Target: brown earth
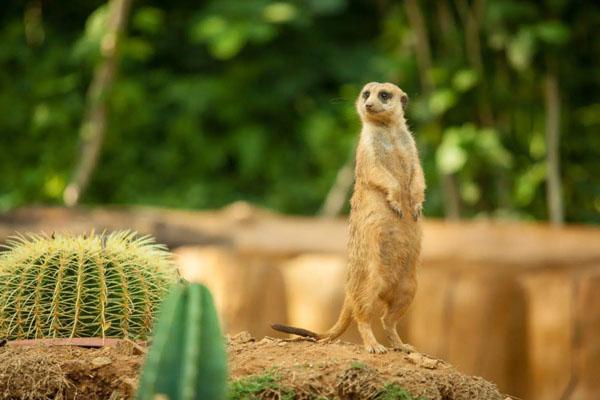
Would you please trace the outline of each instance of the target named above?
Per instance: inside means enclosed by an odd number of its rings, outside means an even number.
[[[295,399],[327,398],[352,399],[372,399],[380,396],[385,385],[394,383],[416,396],[428,399],[452,400],[475,399],[505,399],[493,384],[481,378],[463,375],[447,363],[410,350],[379,355],[369,354],[356,344],[337,342],[325,344],[305,340],[295,341],[267,338],[257,341],[244,332],[228,339],[230,376],[232,381],[241,380],[253,376],[269,374],[278,381],[278,387],[267,389],[251,398],[262,399],[278,399],[293,390]],[[0,399],[124,399],[132,398],[136,388],[138,371],[144,357],[140,351],[127,343],[118,346],[95,349],[67,346],[20,346],[10,345],[0,348]]]
[[[22,346],[10,345],[0,348],[0,399],[4,400],[73,399],[111,399],[132,398],[137,384],[137,374],[143,358],[142,354],[125,342],[122,346],[93,349],[71,346]]]

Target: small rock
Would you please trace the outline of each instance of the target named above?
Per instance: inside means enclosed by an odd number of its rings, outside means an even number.
[[[112,361],[109,357],[103,356],[99,356],[101,357],[97,357],[91,360],[91,363],[94,368],[99,368],[112,363]]]
[[[405,359],[421,367],[429,369],[436,369],[440,361],[423,355],[419,353],[414,352],[409,354],[405,356]]]
[[[422,366],[423,367],[429,369],[436,369],[438,366],[439,362],[438,360],[426,357],[423,357]]]
[[[255,341],[255,340],[250,333],[246,331],[242,331],[232,337],[231,339],[240,343],[245,343]]]
[[[404,358],[414,364],[418,365],[420,364],[422,360],[422,356],[418,353],[411,353],[407,355],[406,354]]]
[[[272,343],[274,340],[272,338],[268,337],[265,337],[259,341],[258,344],[263,344]]]

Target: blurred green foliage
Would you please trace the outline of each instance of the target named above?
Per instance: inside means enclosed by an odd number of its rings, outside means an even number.
[[[546,219],[545,117],[543,79],[550,67],[557,74],[561,95],[561,170],[567,221],[600,223],[600,43],[596,38],[600,19],[600,5],[593,2],[486,0],[474,35],[469,35],[467,10],[475,10],[479,1],[418,1],[428,32],[433,68],[420,72],[414,46],[416,34],[411,28],[404,4],[396,1],[304,0],[216,0],[201,2],[178,0],[167,2],[141,0],[134,2],[127,35],[123,42],[121,68],[110,98],[110,120],[102,155],[84,203],[142,204],[196,208],[218,207],[240,198],[285,212],[312,214],[318,210],[337,173],[352,151],[359,128],[353,101],[363,83],[373,80],[397,82],[410,96],[409,119],[420,148],[428,182],[427,216],[442,216],[445,195],[440,179],[441,173],[454,174],[464,216],[483,215]],[[86,90],[97,63],[106,4],[101,1],[51,3],[12,1],[4,3],[0,18],[0,211],[31,203],[59,203],[77,158],[79,125],[84,111]],[[422,72],[433,82],[433,90],[425,90],[420,82]]]

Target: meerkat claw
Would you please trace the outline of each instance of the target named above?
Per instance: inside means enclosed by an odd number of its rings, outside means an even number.
[[[368,352],[374,354],[383,354],[387,352],[388,351],[386,347],[380,344],[375,344],[377,345],[369,345],[365,346]]]
[[[394,351],[409,353],[409,354],[415,352],[416,352],[416,348],[414,346],[407,344],[403,343],[403,344],[395,346],[393,347]]]
[[[397,202],[390,202],[390,207],[397,213],[400,218],[403,218],[403,212],[400,206]]]
[[[418,205],[413,209],[412,216],[415,222],[416,221],[422,216],[422,206]]]

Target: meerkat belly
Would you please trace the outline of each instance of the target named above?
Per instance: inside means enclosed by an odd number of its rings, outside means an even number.
[[[350,239],[349,246],[352,251],[350,256],[357,262],[363,264],[374,263],[378,268],[386,270],[395,270],[406,269],[407,274],[417,259],[420,252],[421,234],[420,224],[412,220],[409,216],[401,218],[389,206],[384,194],[380,191],[369,189],[362,189],[352,198],[352,208],[350,218]]]

